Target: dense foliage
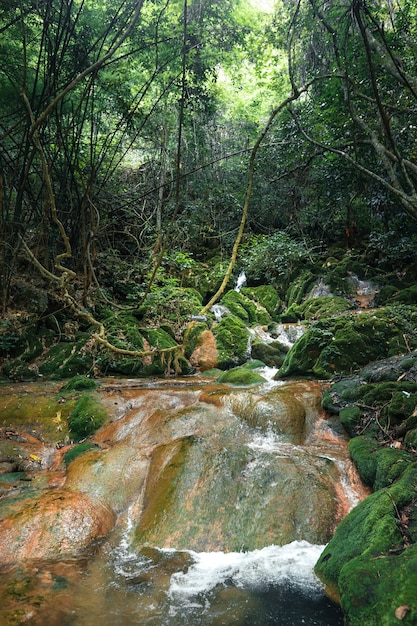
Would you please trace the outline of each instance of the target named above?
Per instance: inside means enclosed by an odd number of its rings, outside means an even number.
[[[160,286],[173,279],[182,284],[197,263],[205,263],[208,272],[221,274],[235,240],[246,192],[250,151],[257,140],[262,137],[256,157],[241,259],[254,283],[289,281],[294,267],[310,260],[313,252],[335,246],[362,249],[386,270],[416,262],[417,210],[416,113],[417,10],[411,0],[397,2],[356,0],[324,2],[317,0],[278,0],[270,13],[245,0],[132,0],[116,4],[83,0],[33,2],[25,0],[3,4],[0,13],[0,181],[1,185],[0,262],[3,313],[10,304],[16,279],[27,271],[48,280],[57,295],[56,309],[69,304],[58,296],[71,283],[77,284],[77,300],[87,307],[90,297],[135,302],[149,290],[149,281]],[[276,107],[277,115],[262,136],[268,113]]]

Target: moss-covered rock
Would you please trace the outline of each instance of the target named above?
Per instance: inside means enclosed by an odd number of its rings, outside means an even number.
[[[307,292],[309,288],[316,279],[316,275],[310,270],[305,270],[299,274],[297,278],[292,282],[286,294],[286,298],[287,306],[289,307],[293,304],[300,304],[303,298]],[[284,319],[281,321],[285,321]]]
[[[280,367],[283,363],[288,352],[288,347],[278,341],[267,343],[257,340],[252,343],[251,348],[251,358],[260,360],[264,362],[264,364],[270,367]]]
[[[349,374],[376,360],[385,358],[406,350],[417,346],[417,334],[413,324],[417,323],[417,311],[404,308],[400,310],[388,310],[373,312],[365,312],[358,315],[344,315],[334,319],[326,319],[316,322],[296,343],[288,354],[279,373],[280,376],[299,375],[314,375],[320,378],[329,378],[335,374]]]
[[[384,285],[379,291],[376,295],[374,301],[376,306],[382,306],[389,302],[392,297],[398,293],[398,288],[392,285]]]
[[[363,385],[360,375],[344,378],[333,383],[328,389],[324,390],[322,397],[322,406],[325,410],[336,414],[340,414],[341,410],[349,405],[359,397],[359,389],[362,383]]]
[[[185,356],[188,360],[191,355],[197,347],[201,345],[202,341],[202,334],[208,330],[208,325],[204,322],[197,322],[190,328],[186,338],[185,352]]]
[[[74,438],[80,440],[93,434],[99,427],[103,425],[107,418],[107,413],[105,407],[100,403],[98,399],[87,394],[83,394],[76,402],[68,418],[68,425],[71,433]]]
[[[339,525],[334,536],[327,545],[315,567],[316,574],[333,592],[339,594],[347,623],[352,626],[360,626],[364,624],[387,625],[397,623],[394,610],[401,606],[407,606],[404,623],[414,624],[417,617],[417,597],[415,593],[415,586],[417,582],[417,554],[416,545],[407,548],[406,529],[401,527],[401,511],[414,506],[417,486],[417,464],[413,463],[407,465],[400,478],[389,487],[377,491],[355,507]]]
[[[360,422],[362,417],[362,413],[361,409],[357,406],[350,406],[342,409],[339,414],[340,421],[343,426],[349,435],[352,436]]]
[[[413,305],[417,304],[417,286],[415,285],[403,289],[387,298],[387,303],[392,304],[398,304]]]
[[[42,363],[39,367],[39,373],[43,376],[53,379],[63,379],[70,378],[78,374],[88,374],[93,370],[94,360],[88,345],[88,341],[90,337],[88,334],[82,334],[75,343],[58,343],[51,347],[46,353]]]
[[[225,294],[221,300],[221,304],[226,307],[231,313],[242,320],[246,325],[251,326],[255,324],[268,325],[271,321],[271,317],[266,308],[248,297],[241,292],[237,292],[236,290],[230,290]]]
[[[102,321],[105,328],[106,336],[109,342],[116,347],[119,348],[135,351],[139,351],[144,349],[144,341],[138,320],[133,313],[121,313],[117,314],[114,314]]]
[[[312,328],[302,335],[290,350],[287,355],[282,366],[278,372],[276,378],[301,375],[303,376],[310,375],[314,375],[314,369],[318,359],[323,349],[329,344],[333,337],[332,333],[328,330],[317,328]],[[333,372],[329,371],[326,377],[330,377]]]
[[[202,307],[202,296],[196,289],[189,287],[187,288],[169,284],[165,284],[156,287],[149,293],[141,307],[132,313],[140,321],[143,326],[168,323],[174,328],[176,336],[180,334],[182,329],[186,326],[191,316],[199,313]]]
[[[214,334],[219,355],[219,361],[218,365],[220,369],[225,369],[242,364],[247,360],[250,335],[248,330],[244,323],[237,317],[233,315],[227,315],[217,324],[213,328],[213,334]]]
[[[417,354],[415,351],[406,354],[388,358],[374,362],[361,369],[361,377],[365,382],[374,383],[388,381],[396,381],[400,379],[406,381],[410,380],[413,381],[417,379]]]
[[[409,453],[403,450],[378,445],[377,441],[363,436],[358,436],[350,440],[349,445],[349,451],[363,481],[375,490],[390,486],[393,482],[399,478],[413,460],[413,456]]]
[[[240,367],[236,367],[226,371],[219,376],[218,382],[223,383],[239,386],[244,386],[264,383],[267,380],[255,371],[245,366]]]
[[[335,315],[346,311],[352,308],[352,304],[345,298],[340,296],[322,296],[315,298],[310,298],[303,302],[299,307],[300,319],[308,320],[312,320],[334,316]]]
[[[82,375],[76,375],[71,379],[61,386],[60,392],[68,392],[82,390],[96,389],[99,385],[99,383],[93,379]]]
[[[258,303],[263,307],[264,307],[274,321],[277,321],[281,308],[281,301],[278,291],[271,285],[262,285],[255,287],[244,287],[241,289],[241,293],[253,301]]]

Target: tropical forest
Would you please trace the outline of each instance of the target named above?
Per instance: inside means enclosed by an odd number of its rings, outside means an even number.
[[[417,5],[409,0],[0,0],[0,621],[1,625],[68,626],[388,626],[417,624]]]

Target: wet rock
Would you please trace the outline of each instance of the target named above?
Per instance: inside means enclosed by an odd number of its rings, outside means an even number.
[[[198,345],[196,346],[189,359],[191,365],[195,367],[200,371],[203,372],[217,367],[219,358],[218,352],[214,335],[210,330],[205,329],[199,334],[198,341]]]
[[[415,593],[415,573],[417,565],[417,544],[410,545],[407,536],[409,523],[416,524],[406,513],[415,509],[415,493],[417,486],[417,465],[406,466],[404,473],[392,486],[377,491],[355,507],[339,525],[334,536],[324,550],[315,568],[316,573],[329,588],[339,594],[342,607],[348,624],[355,626],[366,624],[394,624],[396,620],[394,613],[399,604],[406,604],[409,608],[409,623],[414,623],[417,617],[417,601]]]
[[[317,322],[300,338],[289,352],[279,372],[278,377],[301,375],[312,375],[322,379],[330,378],[336,374],[349,374],[364,367],[373,361],[384,359],[400,352],[414,349],[417,345],[417,335],[413,329],[417,319],[416,311],[411,309],[406,312],[393,310],[361,313],[357,315],[347,315]]]
[[[219,361],[218,366],[222,369],[228,368],[242,364],[248,359],[248,349],[250,337],[249,331],[243,322],[236,316],[232,315],[228,315],[220,320],[220,322],[213,327],[213,334],[214,334],[219,355]]]
[[[0,520],[0,564],[5,565],[28,559],[54,559],[75,554],[88,547],[95,540],[107,534],[116,522],[114,513],[98,501],[80,493],[57,490],[53,490],[34,498],[22,499],[15,503],[13,512]]]
[[[240,386],[259,384],[266,382],[265,378],[255,371],[244,366],[229,369],[220,375],[217,382]]]

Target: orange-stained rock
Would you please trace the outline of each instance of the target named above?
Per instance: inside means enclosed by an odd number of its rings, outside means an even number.
[[[79,492],[67,492],[60,490],[53,490],[42,494],[35,498],[20,500],[0,522],[0,565],[9,564],[28,559],[53,559],[76,554],[85,549],[96,539],[104,536],[113,528],[116,518],[115,514],[99,502]]]
[[[191,364],[192,365],[201,371],[205,371],[217,367],[218,363],[218,352],[215,339],[213,333],[208,330],[204,330],[199,337],[199,346],[194,350],[189,359]]]

